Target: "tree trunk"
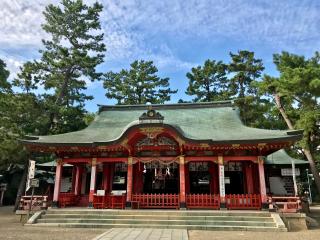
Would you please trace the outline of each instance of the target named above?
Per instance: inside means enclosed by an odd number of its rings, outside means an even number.
[[[65,75],[65,79],[62,85],[59,93],[55,101],[55,105],[58,106],[62,105],[61,104],[61,102],[65,96],[65,93],[67,89],[69,83],[69,79],[71,72],[71,70],[68,70]],[[50,118],[48,130],[54,130],[56,126],[57,118],[57,113],[55,112],[51,112],[50,114]]]
[[[315,162],[312,154],[310,150],[308,149],[303,149],[303,151],[305,155],[308,160],[310,167],[310,169],[313,175],[318,192],[319,194],[320,192],[320,176],[315,164]]]
[[[26,185],[27,176],[28,170],[28,165],[29,161],[27,161],[24,166],[24,170],[23,173],[19,186],[17,193],[16,199],[15,202],[14,211],[16,211],[18,209],[21,197],[24,193]]]
[[[310,150],[308,145],[307,148],[308,149],[304,148],[302,150],[307,159],[309,163],[310,169],[312,173],[315,180],[316,186],[319,194],[320,192],[320,176],[318,170],[317,170],[314,158]],[[294,130],[293,124],[292,123],[290,119],[286,113],[281,103],[281,99],[278,93],[275,93],[274,96],[274,100],[275,98],[276,105],[281,114],[287,125],[290,130]],[[308,144],[309,146],[309,143],[307,143]]]
[[[281,114],[289,129],[293,130],[294,128],[292,123],[285,111],[281,103],[281,100],[279,94],[275,93],[277,94],[274,94],[274,100],[275,98],[276,105]]]

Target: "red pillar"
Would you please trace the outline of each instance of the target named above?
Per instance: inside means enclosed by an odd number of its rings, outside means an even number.
[[[251,162],[247,162],[245,166],[246,183],[247,188],[247,192],[248,194],[252,194],[254,193],[253,176],[252,171],[253,166],[252,166]]]
[[[74,191],[74,194],[77,195],[75,196],[80,195],[81,179],[81,173],[82,171],[81,166],[77,165],[74,167],[76,168],[75,173]]]
[[[138,186],[136,190],[138,194],[139,193],[143,193],[143,175],[144,167],[142,163],[141,162],[137,163],[139,164],[138,166],[139,174],[136,180],[134,180],[138,182]]]
[[[133,175],[133,188],[132,193],[142,193],[143,189],[143,164],[142,166],[141,162],[139,162],[133,165],[133,167],[134,174]]]
[[[226,207],[225,194],[225,183],[224,166],[224,161],[223,156],[218,156],[219,172],[219,184],[220,202],[220,208],[224,208]]]
[[[215,172],[214,179],[214,194],[219,194],[219,176],[218,169],[219,165],[217,164],[213,164],[214,172]]]
[[[115,163],[110,163],[110,172],[109,183],[109,187],[110,193],[113,189],[113,183],[114,173],[115,167]]]
[[[214,194],[215,192],[215,173],[216,175],[215,171],[214,164],[215,163],[209,162],[209,166],[210,182],[210,194]]]
[[[103,168],[103,189],[104,189],[106,194],[109,193],[110,179],[110,167],[108,163],[104,163]]]
[[[180,156],[179,172],[180,180],[180,208],[186,208],[186,194],[185,177],[185,161],[184,156]]]
[[[96,164],[96,158],[93,158],[92,160],[91,173],[90,184],[89,201],[89,207],[93,207],[93,201],[95,189],[96,181],[96,169],[97,171]]]
[[[189,163],[185,164],[185,188],[186,194],[190,193],[190,183],[189,168],[189,164],[187,164]]]
[[[61,185],[62,171],[63,167],[63,163],[61,159],[58,159],[57,162],[56,168],[55,183],[54,190],[53,201],[52,206],[54,207],[58,207],[59,196]]]
[[[260,192],[262,203],[262,204],[264,208],[268,206],[267,201],[266,186],[265,179],[264,166],[264,162],[262,157],[260,155],[258,158],[258,166],[259,176]]]
[[[127,195],[126,202],[127,207],[131,207],[132,192],[133,180],[133,161],[132,157],[129,157],[128,160],[127,177]]]
[[[75,188],[76,176],[77,165],[73,165],[72,170],[72,179],[71,184],[72,182],[71,187],[71,192],[75,193],[73,192],[75,192]]]

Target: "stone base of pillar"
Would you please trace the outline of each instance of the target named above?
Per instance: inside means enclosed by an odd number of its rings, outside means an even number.
[[[269,204],[267,203],[262,203],[262,210],[269,210]]]
[[[184,202],[180,202],[180,205],[179,206],[181,210],[186,210],[186,203]]]
[[[127,209],[131,209],[132,207],[132,206],[131,202],[127,201],[126,204],[125,208]]]
[[[59,208],[59,204],[58,201],[53,201],[51,207],[54,208]]]
[[[89,208],[93,208],[93,202],[89,202],[88,207]]]
[[[226,209],[226,203],[222,202],[220,202],[220,209]]]

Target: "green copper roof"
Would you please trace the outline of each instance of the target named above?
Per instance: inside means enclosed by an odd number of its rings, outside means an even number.
[[[308,162],[306,161],[297,159],[290,157],[284,149],[281,149],[267,156],[266,161],[265,159],[265,164],[282,165],[291,165],[291,161],[293,160],[295,164],[308,164]]]
[[[43,163],[38,163],[35,165],[42,167],[56,167],[57,165],[57,161],[54,160],[54,161]],[[71,167],[74,165],[69,164],[65,164],[67,163],[63,164],[63,167]]]
[[[290,131],[268,130],[246,127],[241,121],[239,117],[238,112],[232,105],[230,101],[224,101],[222,102],[183,104],[174,104],[152,105],[152,108],[161,114],[164,118],[163,124],[168,125],[174,128],[185,138],[191,140],[207,140],[216,143],[224,142],[225,143],[259,142],[265,142],[277,140],[283,140],[294,141],[301,138],[301,131]],[[22,142],[45,144],[83,144],[106,143],[118,140],[128,128],[140,125],[139,118],[151,106],[143,105],[135,105],[131,106],[100,106],[100,110],[94,121],[84,130],[63,134],[47,136],[42,136],[29,140],[23,140]],[[161,125],[161,123],[150,123],[150,125]]]

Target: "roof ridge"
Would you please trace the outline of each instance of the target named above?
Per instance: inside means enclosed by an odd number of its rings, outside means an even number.
[[[234,107],[234,101],[232,100],[226,100],[222,101],[205,102],[187,103],[178,103],[158,104],[149,104],[151,105],[145,104],[125,105],[102,105],[98,104],[99,108],[99,112],[109,110],[135,110],[133,109],[140,110],[145,110],[150,106],[154,109],[177,109],[208,108],[229,107]]]

